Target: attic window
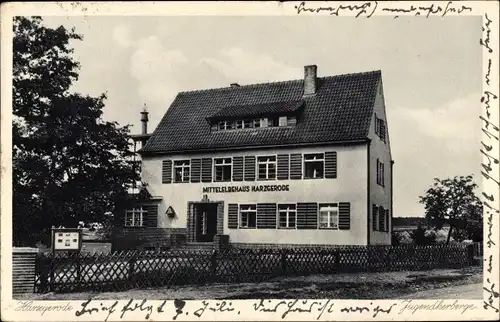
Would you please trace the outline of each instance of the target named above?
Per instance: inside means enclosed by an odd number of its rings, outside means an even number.
[[[297,121],[295,116],[283,116],[279,117],[261,118],[249,118],[232,121],[220,121],[212,125],[212,130],[218,131],[233,130],[266,128],[268,127],[292,126],[296,125]]]
[[[384,142],[386,142],[386,129],[385,122],[384,120],[379,118],[375,115],[375,132],[378,137]]]

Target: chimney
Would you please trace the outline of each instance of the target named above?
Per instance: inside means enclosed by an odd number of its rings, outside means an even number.
[[[317,78],[317,66],[315,65],[309,65],[304,67],[304,96],[310,96],[316,94]]]
[[[149,112],[148,114],[146,107],[146,104],[144,104],[144,108],[142,112],[141,110],[141,116],[142,130],[142,134],[147,134],[147,130],[148,116]]]
[[[241,86],[237,83],[232,83],[229,85],[233,88],[236,88]]]

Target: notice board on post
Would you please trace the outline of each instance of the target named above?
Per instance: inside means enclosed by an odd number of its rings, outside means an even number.
[[[52,228],[52,252],[58,252],[62,251],[69,252],[80,252],[82,247],[82,230],[78,228]]]

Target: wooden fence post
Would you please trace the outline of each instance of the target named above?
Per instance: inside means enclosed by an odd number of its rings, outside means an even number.
[[[216,279],[217,273],[217,250],[213,250],[213,252],[211,256],[211,277],[214,281]]]
[[[287,274],[287,262],[286,257],[287,255],[286,250],[283,249],[281,253],[280,264],[282,274],[285,275]]]
[[[468,245],[467,246],[467,261],[469,266],[473,266],[474,264],[474,249],[472,244]]]

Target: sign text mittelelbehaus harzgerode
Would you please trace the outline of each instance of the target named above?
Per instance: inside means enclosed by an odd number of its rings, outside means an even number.
[[[226,193],[247,192],[270,192],[285,191],[289,191],[289,185],[259,185],[251,186],[245,185],[247,186],[234,186],[212,187],[203,187],[203,193]]]

